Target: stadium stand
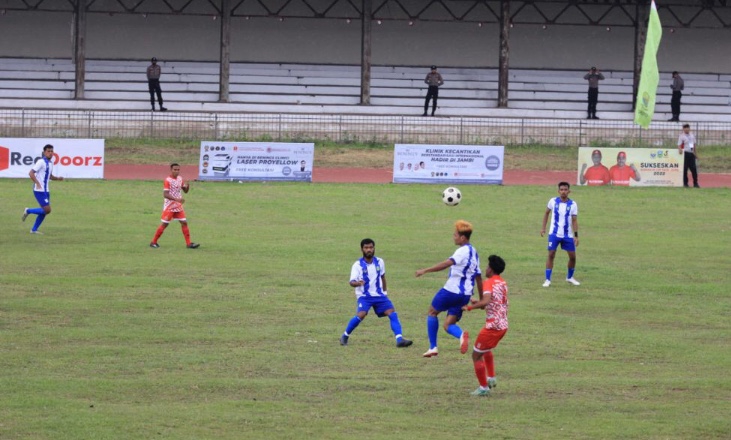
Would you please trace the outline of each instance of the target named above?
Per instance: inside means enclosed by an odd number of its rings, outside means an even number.
[[[218,64],[211,62],[161,62],[163,73],[161,80],[166,106],[175,111],[206,111],[418,115],[422,111],[426,85],[422,81],[428,69],[422,67],[397,67],[373,66],[371,74],[371,106],[359,106],[360,67],[352,65],[332,65],[231,63],[229,103],[218,103]],[[149,110],[149,98],[145,77],[146,61],[87,60],[85,100],[74,100],[74,66],[70,59],[39,59],[3,58],[0,63],[0,96],[3,108],[36,108],[114,110]],[[441,67],[446,83],[440,90],[438,116],[574,118],[586,118],[586,87],[582,71],[524,69],[514,69],[510,72],[509,109],[497,109],[497,69],[457,68]],[[731,117],[731,75],[707,74],[686,74],[682,112],[684,120],[727,122]],[[632,71],[603,71],[606,79],[600,83],[598,114],[603,119],[631,119]],[[661,120],[669,118],[670,73],[661,73],[655,118]]]

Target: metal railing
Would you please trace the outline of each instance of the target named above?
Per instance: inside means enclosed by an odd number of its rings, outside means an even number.
[[[402,116],[322,115],[231,113],[164,113],[117,111],[85,111],[0,109],[0,137],[107,138],[177,138],[181,139],[245,141],[258,140],[285,141],[305,141],[322,140],[340,143],[400,143],[510,145],[604,146],[641,147],[669,147],[674,146],[681,128],[679,123],[654,122],[649,130],[642,129],[630,121],[559,119],[474,118],[462,117],[437,118]],[[691,128],[701,145],[731,145],[731,122],[692,122]]]

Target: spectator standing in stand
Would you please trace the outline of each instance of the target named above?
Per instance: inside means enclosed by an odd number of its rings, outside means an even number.
[[[668,120],[671,122],[679,122],[679,118],[680,114],[682,92],[684,89],[684,81],[677,71],[672,72],[673,83],[670,86],[672,90],[671,105],[672,118]]]
[[[431,116],[434,116],[437,106],[438,95],[439,87],[445,83],[440,73],[437,72],[437,66],[432,65],[430,73],[426,77],[424,81],[428,86],[427,94],[425,100],[423,116],[427,116],[427,114],[430,98],[432,101],[432,109]]]
[[[163,106],[163,101],[160,84],[161,68],[157,63],[157,58],[153,57],[151,60],[151,65],[147,69],[146,73],[148,82],[148,87],[152,109],[152,111],[155,111],[155,94],[157,95],[160,111],[165,111],[168,109]]]
[[[591,67],[590,72],[585,75],[583,79],[588,80],[589,87],[588,90],[588,102],[587,119],[599,119],[596,115],[596,105],[597,107],[599,88],[598,90],[599,80],[605,80],[603,75],[598,71],[596,67]]]

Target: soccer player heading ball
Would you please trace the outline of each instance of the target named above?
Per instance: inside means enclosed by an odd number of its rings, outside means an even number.
[[[444,324],[445,331],[460,341],[460,350],[463,355],[467,351],[469,340],[468,332],[464,332],[456,324],[462,316],[462,308],[469,303],[473,293],[473,287],[477,287],[480,301],[483,297],[483,290],[479,257],[477,251],[470,243],[470,238],[473,230],[470,222],[460,220],[455,223],[453,236],[454,244],[459,247],[450,258],[429,268],[417,270],[414,276],[419,277],[426,273],[435,272],[450,268],[449,277],[443,288],[436,293],[428,310],[427,323],[427,331],[431,348],[424,353],[422,357],[432,357],[438,355],[437,336],[439,325],[438,315],[443,311],[447,311],[447,317]]]
[[[164,181],[164,192],[163,190],[164,202],[161,223],[156,232],[150,245],[153,248],[159,248],[158,240],[172,220],[176,219],[180,222],[184,238],[186,242],[187,248],[194,249],[198,248],[199,244],[191,242],[189,230],[185,213],[183,206],[185,200],[182,196],[181,191],[188,194],[189,188],[189,184],[184,181],[180,175],[180,165],[174,162],[170,167],[171,174]]]

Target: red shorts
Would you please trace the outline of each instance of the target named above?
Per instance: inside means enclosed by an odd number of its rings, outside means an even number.
[[[165,210],[162,214],[161,221],[165,223],[168,223],[174,219],[177,220],[182,221],[186,221],[186,216],[184,210],[179,211],[175,212]]]
[[[475,342],[474,347],[474,351],[481,353],[484,353],[496,347],[507,331],[507,329],[503,330],[496,330],[488,329],[483,327],[478,336]]]

